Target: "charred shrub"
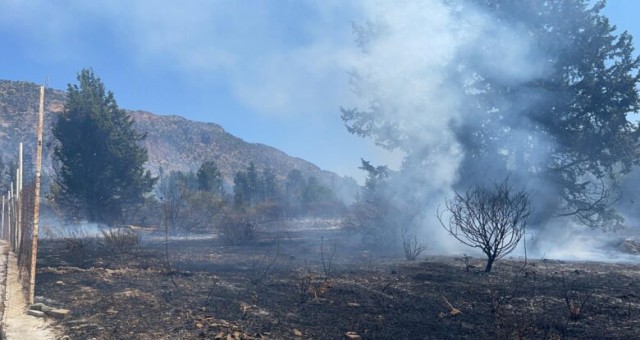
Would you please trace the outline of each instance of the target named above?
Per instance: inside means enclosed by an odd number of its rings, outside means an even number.
[[[276,244],[274,253],[275,254],[271,255],[272,251],[270,249],[268,252],[258,259],[254,259],[251,264],[250,279],[251,284],[257,286],[261,284],[269,275],[273,271],[274,267],[278,264],[278,260],[280,255],[280,244],[279,240]]]
[[[403,247],[405,258],[409,261],[415,261],[424,251],[428,249],[428,248],[425,242],[419,240],[415,234],[409,232],[407,227],[403,229],[402,238]]]
[[[80,266],[87,257],[87,254],[95,250],[96,242],[96,238],[89,233],[84,228],[65,225],[58,227],[45,226],[43,228],[43,235],[45,239],[60,240],[59,242],[55,242],[56,246],[61,248],[58,250],[65,253],[65,261]]]
[[[312,285],[316,278],[315,274],[310,270],[308,266],[305,266],[305,268],[296,270],[292,279],[292,284],[297,298],[297,302],[302,304],[308,301],[311,296],[310,294],[312,290]]]
[[[593,296],[594,290],[587,285],[586,278],[584,278],[580,271],[576,269],[567,275],[563,272],[561,276],[562,278],[562,296],[568,312],[569,320],[576,321],[584,317],[585,313],[589,306],[589,303]]]
[[[445,201],[445,208],[438,211],[437,216],[441,224],[452,236],[465,245],[480,249],[487,257],[486,272],[490,272],[494,261],[513,251],[524,234],[530,211],[530,201],[528,193],[524,191],[515,191],[508,185],[508,178],[500,183],[495,183],[493,188],[487,188],[483,186],[473,186],[463,193],[456,192],[454,199]]]
[[[112,228],[110,229],[101,231],[102,237],[98,241],[98,245],[103,249],[116,253],[124,253],[132,250],[141,244],[141,235],[136,231],[126,228]]]
[[[226,245],[234,245],[232,246],[252,244],[256,238],[256,221],[252,219],[252,215],[239,210],[229,209],[223,213],[217,224],[217,230],[221,240]]]
[[[93,248],[95,244],[95,239],[89,236],[85,231],[80,229],[81,230],[77,230],[65,232],[62,233],[62,238],[65,250],[66,250],[73,254],[78,255],[88,250]]]

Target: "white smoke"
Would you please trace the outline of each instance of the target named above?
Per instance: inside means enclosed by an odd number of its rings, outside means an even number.
[[[465,106],[470,91],[483,91],[474,88],[478,75],[469,70],[459,60],[472,60],[475,68],[480,68],[489,76],[516,84],[529,81],[544,73],[540,56],[532,49],[529,35],[515,27],[499,21],[490,14],[464,2],[454,5],[440,1],[366,2],[364,10],[375,31],[364,47],[362,57],[354,62],[353,69],[360,76],[357,91],[364,94],[363,102],[379,106],[380,120],[389,122],[401,132],[399,150],[421,151],[421,166],[415,167],[415,172],[405,171],[407,185],[420,188],[424,211],[422,224],[424,235],[438,252],[460,252],[466,250],[442,228],[436,218],[436,210],[453,192],[452,186],[460,180],[459,168],[464,157],[464,150],[453,129],[460,123],[482,125],[480,118],[469,113]],[[512,108],[511,115],[519,115],[527,103],[520,103],[518,108]],[[491,179],[491,172],[477,175]],[[526,139],[526,133],[521,133],[521,139]],[[511,131],[512,136],[518,136],[517,132]],[[519,139],[517,143],[527,143]],[[412,170],[411,165],[404,170]]]

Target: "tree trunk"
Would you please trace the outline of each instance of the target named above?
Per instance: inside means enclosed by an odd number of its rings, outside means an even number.
[[[492,257],[488,257],[487,263],[486,265],[485,272],[490,272],[492,268],[492,266],[495,260],[496,259]]]

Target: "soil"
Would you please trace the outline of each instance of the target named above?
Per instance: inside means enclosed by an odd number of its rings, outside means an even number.
[[[297,221],[262,226],[256,242],[249,246],[226,246],[214,236],[172,238],[168,243],[168,260],[162,233],[145,230],[142,246],[114,248],[94,240],[41,240],[36,293],[44,297],[51,306],[72,309],[72,317],[57,322],[70,339],[350,339],[445,339],[514,338],[625,339],[640,338],[640,264],[626,263],[567,262],[548,260],[503,259],[496,262],[491,273],[484,273],[483,258],[461,258],[426,255],[415,261],[406,261],[401,253],[382,255],[370,251],[359,243],[357,237],[326,222],[304,223],[308,227],[296,229]]]
[[[0,243],[0,281],[4,285],[5,289],[0,290],[0,301],[4,301],[1,312],[2,316],[1,339],[55,339],[60,337],[60,330],[54,329],[52,320],[34,317],[26,314],[27,307],[27,303],[20,280],[18,276],[18,270],[16,254],[9,251],[10,245],[2,240]]]

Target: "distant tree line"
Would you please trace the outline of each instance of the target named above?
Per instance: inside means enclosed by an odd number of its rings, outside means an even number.
[[[259,220],[269,220],[312,215],[317,216],[335,216],[344,211],[345,206],[336,196],[334,191],[322,183],[314,176],[306,177],[300,170],[292,169],[284,179],[279,179],[272,168],[258,169],[252,161],[246,169],[237,171],[233,178],[233,184],[229,191],[225,190],[224,178],[214,161],[204,161],[196,173],[173,171],[166,175],[161,171],[157,196],[169,207],[167,211],[171,224],[177,226],[189,220],[188,215],[197,214],[189,209],[196,206],[196,202],[209,202],[207,207],[201,207],[215,214],[224,209],[232,209],[236,212],[250,214]],[[181,228],[190,229],[194,226],[183,226]]]
[[[101,80],[89,69],[84,69],[78,75],[78,84],[69,85],[64,109],[53,126],[55,182],[51,188],[52,202],[62,208],[67,218],[113,224],[138,219],[145,211],[147,220],[162,215],[164,222],[173,229],[193,230],[207,228],[216,223],[216,218],[225,214],[246,215],[255,220],[281,218],[314,214],[338,213],[343,207],[333,190],[324,185],[316,177],[307,177],[299,170],[291,170],[285,178],[278,178],[273,168],[258,169],[253,162],[245,169],[239,169],[234,175],[232,188],[225,180],[217,164],[212,160],[204,161],[195,173],[174,171],[166,173],[161,169],[158,177],[154,177],[143,167],[148,160],[148,153],[141,143],[147,136],[134,130],[132,117],[125,111],[119,108],[112,93],[106,90]],[[6,166],[0,161],[0,174],[3,184],[11,181],[13,162]]]

